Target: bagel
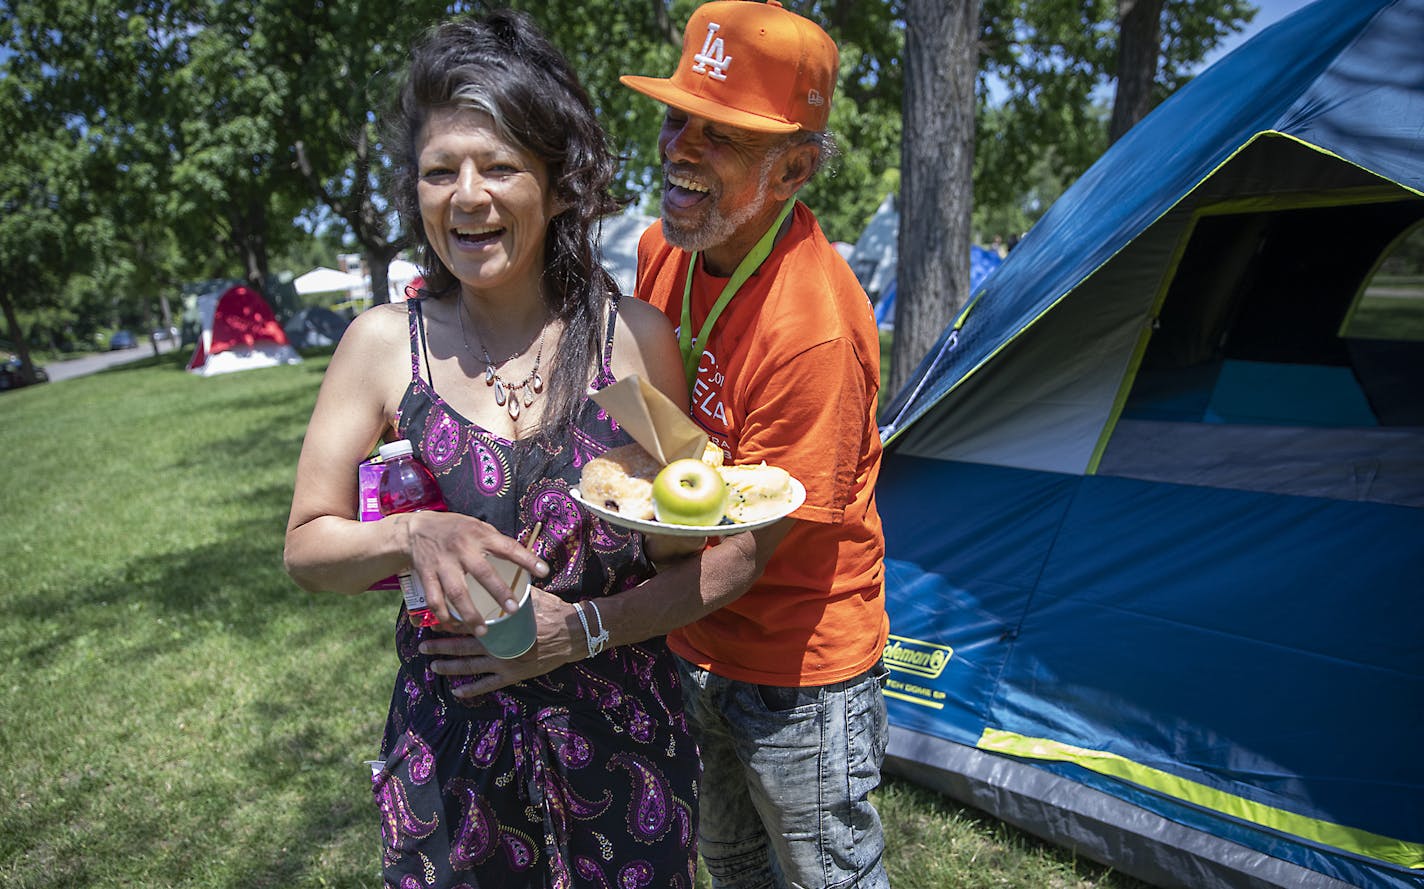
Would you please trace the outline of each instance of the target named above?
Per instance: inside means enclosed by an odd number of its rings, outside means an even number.
[[[585,500],[633,519],[651,520],[655,517],[651,491],[653,480],[662,467],[655,458],[639,445],[634,443],[610,450],[591,460],[583,467],[580,482],[580,494]]]

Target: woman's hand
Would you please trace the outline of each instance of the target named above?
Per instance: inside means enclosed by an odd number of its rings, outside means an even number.
[[[529,571],[533,578],[547,576],[548,566],[538,555],[479,519],[457,513],[423,511],[392,516],[403,535],[411,558],[413,575],[421,580],[429,609],[439,622],[441,631],[479,635],[485,632],[482,610],[471,597],[466,580],[467,574],[488,591],[502,591],[504,595],[495,597],[506,613],[513,613],[517,605],[509,591],[509,583],[485,556],[496,556]]]
[[[490,655],[476,636],[436,636],[423,641],[419,647],[421,653],[432,657],[431,668],[436,674],[453,677],[473,677],[473,682],[454,684],[453,694],[464,700],[483,695],[523,680],[543,675],[558,667],[587,656],[587,646],[575,610],[571,604],[536,587],[531,587],[530,593],[536,620],[536,642],[530,650],[518,658],[504,659]]]

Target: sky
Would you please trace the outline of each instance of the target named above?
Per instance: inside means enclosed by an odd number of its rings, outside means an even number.
[[[1301,8],[1309,5],[1313,0],[1251,0],[1252,4],[1258,7],[1258,11],[1252,23],[1242,32],[1229,37],[1212,53],[1206,57],[1205,62],[1209,64],[1219,59],[1264,28],[1286,17]]]

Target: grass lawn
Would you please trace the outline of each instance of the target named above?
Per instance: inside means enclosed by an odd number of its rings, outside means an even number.
[[[200,379],[181,372],[183,355],[164,355],[98,375],[23,389],[0,396],[0,444],[7,455],[0,476],[7,506],[0,518],[0,553],[5,553],[0,630],[0,884],[10,889],[201,887],[207,889],[379,887],[377,822],[364,761],[375,756],[396,662],[390,639],[397,598],[388,594],[312,596],[297,589],[281,570],[281,547],[296,458],[326,358],[312,355],[303,365]],[[876,796],[886,822],[892,883],[899,889],[966,887],[1134,887],[1143,885],[1048,846],[910,783],[891,780]]]

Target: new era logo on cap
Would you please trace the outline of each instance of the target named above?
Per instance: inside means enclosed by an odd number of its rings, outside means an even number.
[[[667,78],[626,75],[619,79],[628,87],[691,114],[753,131],[783,133],[801,130],[824,132],[838,69],[838,49],[826,33],[815,23],[782,7],[776,0],[760,3],[741,0],[714,0],[695,9],[684,32],[682,56],[674,73]]]

